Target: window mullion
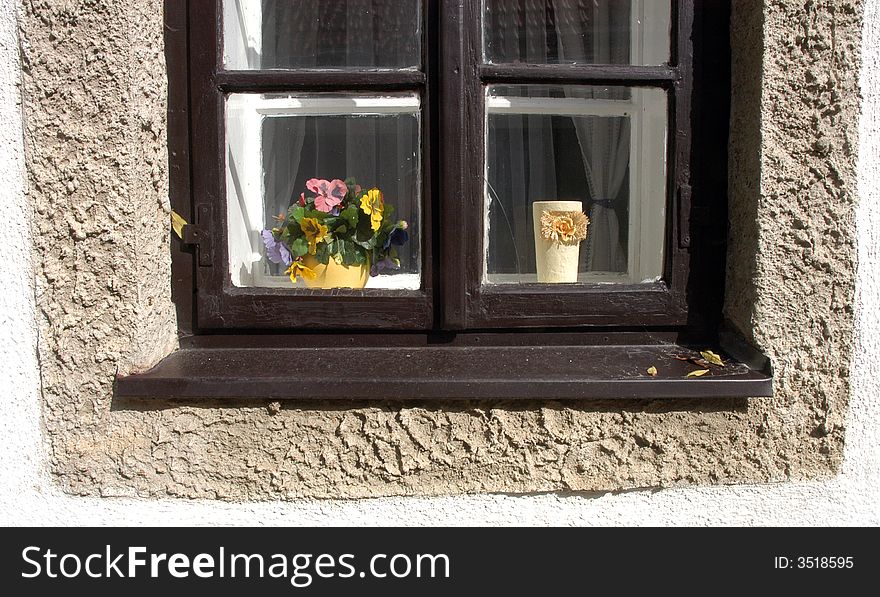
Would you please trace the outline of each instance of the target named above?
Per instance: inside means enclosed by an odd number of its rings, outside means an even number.
[[[549,64],[487,64],[479,67],[479,76],[484,83],[511,84],[539,83],[544,84],[591,84],[595,85],[608,84],[632,86],[659,86],[668,87],[681,79],[681,73],[678,67],[670,66],[591,65]]]
[[[292,70],[290,71],[222,71],[216,74],[215,83],[222,92],[318,91],[415,91],[423,89],[427,80],[423,72],[406,70],[392,71],[346,71]]]

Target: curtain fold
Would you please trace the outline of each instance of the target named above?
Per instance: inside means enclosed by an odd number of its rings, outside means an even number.
[[[618,117],[588,117],[566,118],[570,123],[559,123],[565,117],[504,115],[503,120],[490,118],[488,163],[490,174],[490,242],[488,259],[489,273],[535,273],[530,203],[544,199],[583,199],[592,222],[588,239],[581,253],[580,271],[623,272],[627,271],[627,251],[622,240],[621,226],[628,226],[628,179],[631,135],[629,119]],[[488,57],[508,61],[540,64],[559,63],[626,64],[630,63],[630,1],[623,0],[488,0],[486,15],[487,22],[486,39]],[[595,87],[557,86],[549,89],[552,93],[580,99],[628,99],[630,90],[620,88],[603,91]],[[587,186],[574,196],[559,196],[569,186],[564,178],[576,178],[575,170],[557,170],[573,149],[581,155]],[[548,87],[498,89],[498,94],[547,96]],[[566,128],[574,128],[576,149],[561,132]]]
[[[627,272],[627,254],[620,240],[621,215],[627,216],[622,225],[628,225],[628,194],[620,196],[629,170],[631,134],[630,119],[612,117],[603,118],[573,119],[582,156],[586,167],[589,197],[590,234],[581,255],[583,271]],[[557,27],[560,61],[567,62],[610,64],[630,63],[631,37],[612,33],[630,29],[630,2],[586,2],[582,0],[555,0],[567,18],[558,22],[562,25]],[[566,96],[588,99],[596,94],[574,87],[566,87]],[[627,99],[627,90],[617,89],[603,95],[602,99]],[[589,35],[581,35],[569,22],[592,23]]]

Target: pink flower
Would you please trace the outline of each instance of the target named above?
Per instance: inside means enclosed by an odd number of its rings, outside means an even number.
[[[307,189],[316,194],[315,205],[316,209],[325,213],[331,212],[335,206],[341,204],[348,191],[347,187],[343,181],[337,179],[332,181],[317,179],[312,179],[306,182]]]

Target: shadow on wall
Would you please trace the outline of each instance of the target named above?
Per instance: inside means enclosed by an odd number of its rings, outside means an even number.
[[[385,401],[365,400],[355,401],[297,400],[294,404],[286,401],[211,399],[171,400],[115,398],[112,405],[112,411],[150,412],[184,407],[209,410],[226,409],[265,408],[271,414],[276,414],[282,410],[291,409],[299,411],[343,412],[364,409],[375,409],[391,412],[396,412],[405,409],[414,409],[452,414],[472,412],[478,410],[502,409],[506,412],[517,413],[532,412],[547,408],[554,410],[571,410],[583,413],[607,413],[660,414],[680,412],[691,413],[748,412],[748,399],[665,399],[652,401],[640,400],[598,400],[564,402],[544,401],[481,400],[431,401]]]
[[[759,208],[761,196],[762,101],[764,34],[764,19],[762,0],[736,0],[732,3],[731,26],[732,49],[731,74],[731,109],[729,155],[729,202],[728,213],[729,219],[726,290],[724,316],[744,338],[755,344],[753,322],[758,294],[756,284],[759,254]]]

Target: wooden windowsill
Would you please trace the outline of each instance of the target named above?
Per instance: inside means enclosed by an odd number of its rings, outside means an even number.
[[[480,342],[408,345],[392,336],[386,345],[379,338],[365,345],[352,346],[345,336],[309,347],[300,342],[293,346],[274,336],[214,337],[184,341],[182,348],[145,373],[118,377],[115,396],[122,398],[187,399],[208,398],[294,400],[343,400],[386,399],[402,400],[483,399],[621,399],[728,398],[766,397],[772,395],[772,373],[755,352],[738,360],[716,347],[726,361],[725,368],[710,367],[710,372],[701,378],[686,378],[688,373],[700,368],[675,357],[700,355],[691,349],[673,343],[593,345],[480,345]],[[657,369],[656,377],[646,373],[651,366]]]

